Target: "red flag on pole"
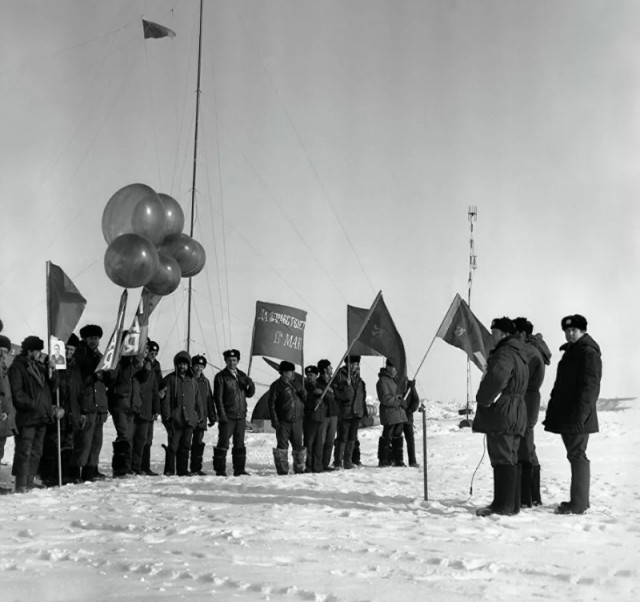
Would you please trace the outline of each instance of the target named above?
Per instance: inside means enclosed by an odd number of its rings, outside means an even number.
[[[485,369],[489,352],[492,348],[493,344],[490,332],[486,329],[473,313],[468,305],[457,293],[436,335],[451,345],[463,350],[474,364],[481,370]]]
[[[86,300],[71,280],[60,267],[47,261],[47,304],[49,333],[65,343],[76,327],[86,306]]]
[[[131,325],[123,342],[121,355],[126,356],[144,355],[148,335],[149,316],[161,298],[161,296],[154,294],[143,288],[138,306]]]
[[[99,363],[95,371],[108,370],[115,368],[120,358],[122,347],[121,342],[128,292],[125,288],[121,296],[116,323],[114,330],[111,335],[104,354]]]
[[[398,382],[402,382],[407,373],[405,347],[381,294],[380,294],[374,307],[369,309],[347,306],[347,315],[348,335],[350,343],[357,337],[356,341],[350,348],[350,353],[360,355],[381,355],[391,360],[396,368]],[[362,331],[358,337],[359,330]]]
[[[266,356],[289,361],[298,365],[302,365],[303,359],[303,346],[307,312],[299,309],[277,304],[257,301],[251,356],[257,355]]]
[[[176,33],[172,30],[162,25],[149,21],[142,19],[144,37],[145,39],[152,38],[158,39],[159,38],[169,37],[171,38],[175,37]]]

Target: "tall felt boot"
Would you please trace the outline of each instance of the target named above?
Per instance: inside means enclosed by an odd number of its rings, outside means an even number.
[[[517,465],[508,465],[502,464],[493,467],[494,477],[494,500],[489,506],[476,510],[476,516],[488,516],[492,514],[511,515],[514,513],[514,504],[517,487],[518,473]]]
[[[28,485],[27,483],[28,479],[26,473],[20,473],[15,475],[15,493],[27,493],[28,489]]]
[[[127,475],[131,470],[131,446],[129,440],[117,440],[113,442],[113,448],[112,467],[113,477],[121,477]]]
[[[340,441],[336,440],[335,444],[334,455],[334,459],[333,468],[337,470],[343,469],[344,465],[344,457],[345,443]]]
[[[197,475],[204,476],[205,474],[202,469],[203,467],[203,457],[205,446],[205,442],[192,444],[191,452],[190,467],[190,472]]]
[[[154,472],[150,467],[151,451],[151,445],[145,445],[143,449],[141,463],[141,469],[142,473],[148,476],[158,476],[158,473]]]
[[[352,457],[355,446],[356,441],[349,441],[345,444],[343,460],[344,464],[344,469],[352,469],[357,468],[353,461]]]
[[[234,474],[234,476],[238,476],[249,475],[245,468],[246,466],[246,447],[234,447],[232,450],[232,459]]]
[[[227,450],[226,448],[214,447],[213,466],[216,476],[227,476],[226,469],[226,460]]]
[[[284,449],[274,448],[273,450],[274,462],[278,475],[287,475],[289,471],[288,454],[288,450]]]
[[[176,455],[176,471],[178,476],[192,476],[188,469],[189,461],[189,448],[178,448]]]
[[[293,459],[293,465],[294,473],[299,474],[305,472],[306,464],[307,453],[307,449],[303,447],[301,450],[295,451],[295,449],[292,453]]]
[[[554,512],[558,514],[583,514],[590,506],[589,496],[590,490],[590,461],[586,459],[580,459],[571,461],[571,485],[570,492],[571,498],[569,504],[561,504]]]
[[[354,447],[351,460],[354,465],[361,468],[362,464],[361,461],[360,442],[357,437],[354,443]]]
[[[392,462],[394,466],[400,467],[404,467],[406,466],[403,461],[403,436],[397,437],[392,437]]]
[[[58,482],[57,448],[47,446],[44,451],[41,457],[38,472],[43,483],[47,486],[56,486]]]
[[[164,449],[165,453],[164,476],[174,476],[176,471],[176,461],[175,454],[169,446],[162,444],[162,448]]]
[[[533,480],[533,465],[529,462],[524,462],[520,464],[522,472],[521,485],[521,506],[529,508],[533,506],[532,490]]]
[[[540,465],[532,465],[532,482],[531,486],[532,492],[532,504],[535,506],[542,505],[540,489],[540,480],[541,470]]]
[[[71,471],[70,461],[73,450],[71,449],[62,449],[61,452],[62,481],[62,485],[72,483],[71,475],[70,471]]]
[[[387,467],[391,465],[390,460],[390,440],[385,437],[380,437],[378,443],[378,467]]]

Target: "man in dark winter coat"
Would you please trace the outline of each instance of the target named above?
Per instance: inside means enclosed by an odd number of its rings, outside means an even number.
[[[318,362],[317,366],[319,371],[318,384],[324,391],[329,385],[329,388],[325,394],[326,401],[327,409],[327,418],[328,418],[322,457],[323,471],[333,471],[333,467],[331,467],[331,460],[337,433],[337,427],[340,407],[335,397],[333,387],[329,384],[333,374],[333,369],[331,363],[328,359],[323,359]]]
[[[15,477],[15,493],[23,493],[35,486],[34,479],[39,467],[47,424],[64,416],[64,410],[52,404],[52,396],[57,386],[58,380],[55,370],[50,378],[50,371],[39,360],[44,344],[42,340],[36,336],[28,336],[23,340],[21,354],[15,358],[9,369],[9,378],[13,402],[16,410],[16,422],[18,433],[15,438],[15,446],[12,473]]]
[[[506,317],[493,319],[491,326],[491,335],[496,345],[489,355],[486,371],[480,383],[476,397],[477,410],[472,427],[475,432],[486,433],[487,448],[494,474],[494,498],[491,504],[476,511],[477,516],[496,514],[510,515],[518,513],[520,508],[520,486],[521,478],[518,461],[518,451],[521,437],[526,433],[527,415],[524,399],[528,378],[528,353],[522,340],[515,335],[515,327],[512,320]]]
[[[204,440],[204,434],[207,430],[207,426],[213,426],[217,420],[213,398],[213,393],[209,381],[204,375],[204,369],[207,364],[206,358],[202,355],[197,355],[192,358],[192,369],[195,380],[199,388],[201,400],[199,421],[193,433],[190,460],[190,472],[195,475],[203,476],[207,474],[203,470],[203,458],[205,445]]]
[[[134,407],[134,421],[132,447],[132,473],[139,475],[158,476],[155,472],[151,470],[150,462],[151,448],[153,440],[153,431],[154,421],[160,413],[160,399],[159,388],[161,384],[158,380],[158,373],[153,364],[157,353],[157,344],[152,341],[147,341],[147,354],[144,360],[144,368],[147,372],[147,377],[142,383],[134,379],[133,384],[139,390],[140,400],[140,405]]]
[[[329,406],[333,397],[333,393],[331,389],[322,397],[324,386],[318,381],[319,375],[319,369],[316,365],[306,366],[304,384],[306,392],[305,410],[303,426],[304,434],[304,446],[307,451],[306,467],[308,472],[323,472],[323,454],[326,434],[329,423]]]
[[[407,420],[403,425],[403,432],[407,447],[408,462],[410,467],[419,468],[416,456],[414,422],[414,413],[418,410],[420,403],[420,399],[416,387],[416,380],[409,380],[407,386],[409,391],[408,396],[406,394],[407,406],[405,411],[407,416]]]
[[[587,332],[587,319],[579,314],[573,314],[562,319],[561,324],[567,343],[560,347],[564,354],[558,363],[556,379],[551,394],[544,423],[546,431],[561,434],[571,468],[570,501],[561,503],[555,512],[561,514],[582,514],[589,508],[590,462],[586,455],[589,434],[599,432],[596,405],[599,394],[602,371],[601,351],[598,345]]]
[[[407,402],[399,391],[396,381],[397,371],[391,360],[387,359],[384,367],[380,369],[376,386],[376,390],[379,402],[380,420],[383,428],[378,447],[378,466],[383,467],[394,465],[403,466],[403,426],[407,419],[406,412]]]
[[[294,381],[295,367],[293,363],[286,361],[282,361],[279,366],[280,377],[272,383],[269,392],[268,402],[271,424],[276,432],[277,447],[273,449],[274,461],[278,475],[288,474],[288,453],[289,441],[292,446],[294,473],[301,473],[305,471],[306,459],[306,450],[303,444],[303,423],[306,393],[303,387],[296,388]]]
[[[180,351],[174,358],[174,364],[175,370],[165,378],[166,388],[166,393],[161,402],[162,421],[167,431],[168,441],[166,449],[166,457],[164,474],[170,476],[177,472],[178,476],[190,476],[188,469],[188,463],[191,446],[193,430],[197,426],[201,412],[201,401],[199,389],[191,370],[191,359],[187,351]]]
[[[247,404],[246,399],[252,397],[255,393],[255,385],[249,376],[237,368],[240,357],[240,353],[236,348],[222,352],[226,367],[214,376],[214,402],[218,420],[218,441],[214,451],[213,465],[217,476],[226,476],[226,457],[231,438],[233,442],[232,456],[234,476],[248,475],[245,469],[246,463],[245,430],[246,424]]]
[[[529,355],[528,363],[529,377],[524,398],[527,409],[527,428],[524,436],[521,440],[519,451],[519,462],[522,466],[521,495],[521,502],[523,506],[528,507],[541,504],[540,483],[540,464],[537,456],[534,437],[534,428],[538,421],[540,405],[540,391],[545,375],[545,366],[550,364],[551,353],[541,334],[533,334],[533,324],[525,318],[519,317],[514,320],[517,334],[524,342]]]
[[[12,399],[10,383],[8,375],[7,360],[12,348],[10,339],[4,335],[0,335],[0,461],[4,456],[5,443],[8,437],[13,437],[17,430],[15,419],[16,414]],[[12,492],[11,488],[0,487],[0,494],[7,494]]]
[[[356,467],[352,459],[360,421],[367,414],[366,401],[366,386],[360,375],[360,356],[354,355],[347,357],[345,365],[338,372],[334,385],[334,390],[340,409],[335,457],[335,466],[339,468],[352,469]]]

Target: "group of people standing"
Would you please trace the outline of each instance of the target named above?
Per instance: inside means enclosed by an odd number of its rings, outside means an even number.
[[[487,448],[493,470],[494,498],[490,504],[475,511],[480,517],[495,514],[516,515],[522,507],[542,504],[540,492],[540,464],[536,451],[533,433],[540,410],[540,389],[551,354],[541,335],[533,333],[533,325],[525,318],[500,317],[491,322],[491,334],[495,346],[489,355],[487,367],[476,394],[477,410],[472,429],[486,434]],[[554,511],[559,514],[582,514],[589,508],[590,466],[586,453],[589,435],[598,431],[596,404],[599,393],[602,370],[600,347],[587,332],[587,320],[580,313],[563,317],[560,323],[567,342],[559,349],[564,352],[558,365],[556,378],[543,422],[546,431],[561,435],[571,467],[570,501],[562,502]]]

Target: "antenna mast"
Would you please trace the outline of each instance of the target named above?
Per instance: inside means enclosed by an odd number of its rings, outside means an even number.
[[[196,106],[195,119],[194,147],[193,160],[192,186],[191,205],[190,236],[193,237],[194,231],[196,196],[197,155],[198,147],[199,116],[200,106],[201,84],[201,73],[202,39],[203,7],[203,0],[200,0],[199,21],[199,34],[198,53],[197,76]],[[186,352],[190,354],[191,330],[192,283],[192,279],[190,276],[188,286],[187,325]]]
[[[474,226],[477,220],[477,206],[469,206],[468,211],[468,218],[470,231],[469,244],[469,261],[468,284],[468,296],[467,303],[471,308],[472,289],[474,272],[477,268],[477,257],[475,253],[474,240]],[[469,418],[470,413],[471,383],[471,363],[469,358],[467,358],[467,384],[466,407],[460,412],[466,415],[465,419],[461,421],[459,427],[471,427],[471,422]]]

